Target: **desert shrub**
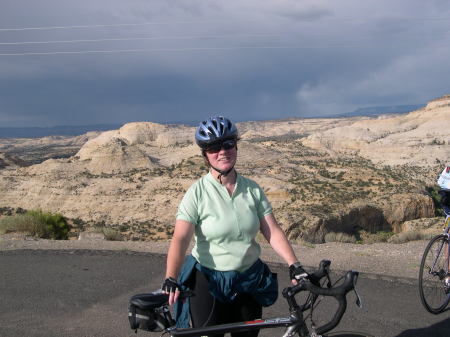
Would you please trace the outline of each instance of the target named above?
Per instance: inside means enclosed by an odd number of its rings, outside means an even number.
[[[13,214],[13,208],[7,207],[0,207],[0,215],[5,215],[9,216]]]
[[[7,216],[0,219],[0,234],[3,234],[13,232],[23,232],[27,233],[31,235],[40,237],[44,231],[44,224],[38,221],[34,218],[28,215],[22,214],[16,214],[18,215]]]
[[[311,248],[315,248],[315,244],[311,242],[307,241],[306,240],[302,238],[297,238],[299,239],[293,240],[294,244],[305,247]]]
[[[119,226],[119,231],[121,232],[125,232],[129,230],[130,229],[129,225],[123,224]]]
[[[106,240],[111,241],[121,241],[124,239],[123,238],[122,234],[118,231],[110,227],[107,227],[104,222],[100,222],[90,229],[90,231],[103,234]]]
[[[411,241],[424,240],[428,240],[436,234],[437,233],[433,233],[421,231],[406,231],[408,232],[404,232],[393,235],[387,242],[397,244],[404,243]]]
[[[24,214],[18,214],[0,219],[0,233],[17,232],[24,232],[36,237],[42,238],[63,240],[68,239],[68,235],[70,228],[65,218],[61,215],[48,212],[44,212],[40,210],[33,210],[25,212]]]
[[[388,242],[388,241],[394,234],[393,232],[383,231],[379,231],[375,233],[368,232],[363,230],[360,230],[357,235],[359,238],[358,242],[362,243],[367,244],[382,242]]]
[[[26,210],[21,208],[22,207],[18,207],[16,210],[16,213],[19,214],[25,214],[27,211]]]
[[[76,219],[72,219],[72,221],[73,225],[74,225],[81,231],[83,231],[85,227],[86,223],[86,222],[79,218],[74,218]]]
[[[425,188],[427,193],[432,199],[435,207],[435,216],[444,216],[444,213],[441,204],[441,197],[438,192],[439,192],[440,188],[436,186],[429,186]]]
[[[325,235],[325,242],[332,242],[351,243],[356,243],[357,241],[356,237],[353,235],[345,233],[339,232],[330,232]]]
[[[32,211],[27,211],[26,215],[29,215],[34,218],[43,223],[45,228],[43,238],[57,239],[59,240],[63,239],[67,239],[70,228],[68,224],[66,219],[60,214],[56,213],[44,212],[40,210],[30,210]]]
[[[123,239],[122,234],[117,231],[111,228],[105,227],[102,231],[105,236],[105,239],[109,241],[122,241]]]

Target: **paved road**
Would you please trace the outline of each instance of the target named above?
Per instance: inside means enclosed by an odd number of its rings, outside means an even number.
[[[0,336],[47,336],[69,337],[90,336],[137,336],[128,328],[127,313],[128,298],[134,294],[156,289],[160,284],[166,259],[162,255],[124,251],[88,251],[84,250],[62,251],[40,250],[13,250],[0,252]],[[354,306],[354,296],[349,294],[349,308],[338,330],[362,330],[377,336],[393,337],[450,336],[450,311],[437,316],[429,314],[421,307],[414,280],[398,280],[367,275],[362,275],[359,281],[358,287],[366,307],[362,310]],[[265,310],[265,317],[285,315],[286,311],[282,297],[275,305]],[[274,264],[271,269],[279,273],[280,285],[287,285],[286,270]],[[281,335],[279,331],[265,330],[259,336],[274,336]],[[138,332],[142,336],[158,336],[161,334]],[[323,303],[322,307],[326,309],[335,304],[331,303]]]

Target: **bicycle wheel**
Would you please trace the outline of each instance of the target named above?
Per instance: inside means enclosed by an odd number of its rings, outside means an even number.
[[[340,332],[336,332],[329,334],[326,335],[326,337],[373,337],[375,336],[366,333],[360,332],[347,332],[344,331]]]
[[[419,281],[419,292],[421,301],[428,312],[435,314],[441,313],[446,307],[450,301],[449,293],[444,284],[444,280],[448,270],[448,240],[446,236],[442,234],[433,238],[428,244],[423,255],[420,268]]]

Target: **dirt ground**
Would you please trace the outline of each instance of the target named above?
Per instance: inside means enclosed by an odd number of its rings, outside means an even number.
[[[422,254],[428,241],[413,241],[402,244],[379,243],[362,245],[358,244],[330,243],[301,246],[294,246],[298,258],[306,267],[317,267],[321,259],[328,259],[332,261],[332,269],[337,271],[350,270],[357,270],[372,277],[393,278],[401,278],[413,283],[417,278]],[[67,241],[45,240],[12,235],[2,235],[0,239],[0,250],[31,249],[44,249],[67,250],[85,249],[90,250],[120,250],[166,254],[169,245],[168,241],[160,242],[108,241],[96,239],[71,240]],[[262,259],[267,262],[278,263],[283,262],[268,245],[263,245],[262,250]]]

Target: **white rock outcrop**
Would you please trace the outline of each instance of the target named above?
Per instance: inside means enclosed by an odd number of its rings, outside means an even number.
[[[104,173],[125,172],[135,169],[151,169],[161,165],[168,165],[179,162],[185,157],[180,152],[180,145],[185,145],[189,151],[184,151],[188,155],[192,152],[195,147],[186,146],[192,143],[193,128],[181,126],[176,127],[147,122],[136,122],[126,124],[118,130],[114,130],[101,133],[99,136],[86,142],[76,155],[75,158],[83,163],[87,170],[93,173]],[[172,159],[167,157],[167,152],[173,153]]]
[[[317,149],[327,150],[333,152],[341,152],[358,154],[377,163],[391,165],[397,165],[410,164],[426,166],[440,161],[446,161],[448,157],[448,145],[450,145],[450,96],[446,96],[430,103],[425,108],[402,115],[382,116],[375,119],[368,119],[360,120],[346,126],[338,126],[325,131],[314,133],[303,140],[304,145]]]

